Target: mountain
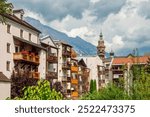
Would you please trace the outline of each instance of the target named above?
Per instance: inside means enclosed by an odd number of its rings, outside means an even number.
[[[87,55],[85,56],[90,55],[96,55],[96,47],[90,43],[77,36],[78,37],[73,38],[73,37],[66,36],[68,35],[64,33],[56,30],[46,25],[44,25],[38,20],[34,19],[30,17],[25,17],[25,21],[26,21],[38,29],[42,32],[42,36],[49,35],[53,37],[53,38],[57,40],[61,40],[66,42],[71,45],[72,45],[76,52],[80,55]]]

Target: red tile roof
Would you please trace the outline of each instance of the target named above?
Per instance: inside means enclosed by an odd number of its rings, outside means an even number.
[[[149,57],[150,59],[150,56],[141,56],[137,57],[120,57],[114,58],[113,63],[111,64],[116,65],[114,64],[119,65],[130,63],[134,63],[132,64],[136,63],[135,64],[137,63],[142,64],[146,64],[148,60]]]

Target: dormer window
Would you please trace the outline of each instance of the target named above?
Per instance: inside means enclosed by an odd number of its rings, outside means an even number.
[[[20,37],[23,38],[23,31],[24,30],[20,29]]]

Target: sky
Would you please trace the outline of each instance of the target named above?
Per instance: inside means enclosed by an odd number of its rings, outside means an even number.
[[[98,41],[100,32],[104,33],[103,34],[107,53],[113,50],[117,55],[121,55],[126,49],[126,52],[132,52],[135,47],[139,49],[146,48],[150,53],[150,0],[8,0],[8,2],[12,2],[16,9],[24,9],[26,16],[29,16],[38,20],[42,23],[47,25],[59,31],[66,33],[68,36],[73,37],[79,36],[85,40],[97,46]]]

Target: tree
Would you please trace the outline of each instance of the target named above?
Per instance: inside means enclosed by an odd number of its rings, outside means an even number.
[[[96,79],[95,81],[94,79],[93,84],[93,91],[97,91]]]
[[[8,1],[6,0],[0,0],[0,19],[0,23],[5,23],[5,19],[6,20],[4,16],[2,15],[1,14],[6,14],[11,13],[11,4],[6,2]]]
[[[134,77],[133,84],[131,88],[132,92],[131,97],[132,95],[132,99],[137,100],[149,100],[150,98],[150,75],[147,71],[146,72],[144,68],[142,68],[138,77],[136,76],[138,75],[132,76]],[[138,71],[140,70],[136,71],[134,72],[140,72]]]
[[[14,99],[29,100],[59,100],[63,99],[63,97],[61,93],[56,91],[55,89],[50,89],[50,85],[49,81],[45,80],[39,80],[37,84],[37,86],[32,86],[24,87],[24,93],[22,97],[21,98],[17,97]]]
[[[115,85],[111,84],[108,84],[110,85],[106,85],[108,86],[98,91],[86,94],[82,97],[81,98],[81,99],[86,100],[123,100],[130,99],[130,98],[124,90],[120,88]]]
[[[93,91],[93,80],[91,80],[90,83],[90,93],[94,92]]]

